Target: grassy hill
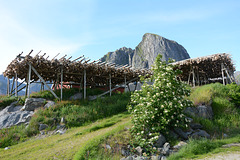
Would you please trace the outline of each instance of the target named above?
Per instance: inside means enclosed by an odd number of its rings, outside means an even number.
[[[115,94],[111,97],[107,97],[93,101],[68,101],[68,97],[79,90],[65,91],[64,101],[60,102],[56,101],[56,105],[48,109],[39,108],[30,122],[29,127],[21,126],[16,126],[11,128],[0,130],[0,159],[89,159],[96,159],[96,157],[100,159],[121,159],[121,153],[107,152],[102,146],[117,141],[113,138],[111,141],[111,135],[117,135],[118,144],[127,145],[130,143],[125,139],[126,135],[122,132],[126,128],[131,126],[130,117],[126,112],[126,106],[130,99],[130,94]],[[195,122],[201,124],[206,131],[214,138],[208,140],[204,139],[196,140],[190,140],[187,146],[182,148],[177,154],[172,155],[169,159],[182,159],[203,158],[210,155],[221,152],[239,150],[239,147],[226,149],[221,146],[230,143],[240,143],[239,127],[240,125],[240,110],[237,108],[240,103],[240,87],[233,85],[229,85],[225,86],[221,84],[217,83],[194,88],[188,99],[192,100],[194,104],[203,103],[208,104],[211,102],[215,117],[211,120],[198,118],[193,117]],[[60,122],[62,116],[66,119],[65,125],[68,129],[66,133],[62,135],[40,135],[38,129],[38,123],[48,124],[47,132],[51,133]],[[32,94],[31,97],[41,97],[54,99],[47,90],[43,92]],[[100,91],[88,91],[87,94],[94,95]],[[179,141],[172,141],[171,146],[177,143]],[[223,134],[227,134],[227,138],[223,138]],[[8,150],[3,149],[8,146]],[[1,103],[5,102],[6,100],[1,101]],[[125,132],[130,132],[126,130]]]

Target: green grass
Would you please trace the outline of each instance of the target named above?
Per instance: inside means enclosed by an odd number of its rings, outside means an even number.
[[[224,133],[233,134],[240,131],[239,127],[240,125],[240,110],[235,106],[238,106],[238,101],[236,97],[240,94],[240,90],[238,86],[236,84],[224,85],[223,85],[219,83],[213,83],[215,84],[210,84],[199,87],[192,89],[192,92],[189,98],[191,100],[192,100],[195,105],[200,104],[204,104],[211,105],[213,110],[214,116],[212,120],[204,119],[193,117],[195,122],[197,122],[203,125],[205,130],[211,134],[212,135],[219,137]],[[235,97],[235,100],[232,99]]]
[[[16,97],[2,96],[0,96],[0,110],[3,109],[8,106],[13,102],[17,101],[19,99]]]
[[[124,130],[125,127],[130,125],[131,122],[129,120],[128,122],[118,126],[112,130],[102,135],[99,135],[90,140],[85,142],[81,148],[76,154],[74,157],[74,160],[78,160],[93,159],[106,159],[107,157],[103,155],[105,154],[99,155],[98,152],[99,154],[98,148],[99,146],[106,138],[119,132],[122,130]]]
[[[49,125],[49,128],[46,130],[51,130],[55,129],[60,122],[61,118],[64,117],[66,121],[65,124],[68,128],[86,125],[96,121],[96,120],[112,116],[126,111],[126,107],[130,99],[130,94],[115,94],[110,97],[106,97],[103,99],[99,99],[92,101],[65,101],[59,102],[54,106],[47,109],[42,108],[38,109],[31,119],[29,125],[26,129],[24,126],[16,126],[6,129],[0,130],[0,148],[2,148],[16,144],[30,138],[30,137],[39,133],[38,128],[40,123]],[[109,122],[105,124],[104,123],[105,127],[110,126],[114,124],[113,122]],[[97,130],[103,126],[96,126],[96,128],[92,128],[92,131]],[[45,97],[46,92],[43,93],[37,93]]]
[[[167,159],[170,160],[189,159],[199,158],[203,158],[212,154],[215,154],[221,152],[232,151],[230,150],[234,151],[236,148],[229,149],[223,148],[222,149],[222,145],[226,144],[235,143],[240,143],[240,135],[238,135],[236,136],[231,138],[214,140],[203,139],[201,140],[190,140],[188,144],[181,149],[180,150],[180,151],[172,155]],[[240,149],[240,147],[237,148]]]
[[[103,137],[116,130],[116,128],[120,128],[125,126],[130,123],[130,119],[128,114],[119,114],[108,118],[99,120],[87,126],[75,127],[68,130],[65,134],[61,135],[56,135],[48,136],[44,138],[32,138],[28,141],[11,146],[9,150],[5,150],[0,148],[0,159],[12,159],[10,160],[19,159],[73,159],[76,153],[86,146],[89,142],[98,137]],[[111,126],[107,125],[111,123]]]

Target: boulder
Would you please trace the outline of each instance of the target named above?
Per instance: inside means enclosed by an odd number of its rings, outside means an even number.
[[[43,106],[46,100],[42,98],[27,98],[23,107],[22,106],[22,110],[29,111],[34,111],[35,109]]]
[[[160,134],[157,141],[155,142],[154,146],[157,148],[161,148],[164,144],[166,142],[166,138],[160,133]]]
[[[11,105],[6,107],[6,108],[1,111],[0,112],[0,129],[10,127],[14,125],[19,125],[30,121],[31,117],[33,114],[33,112],[31,111],[21,111],[22,106],[16,106],[16,103],[12,103]]]
[[[48,108],[54,106],[55,104],[55,102],[53,101],[48,101],[47,104],[44,105],[44,108]]]
[[[94,96],[88,96],[88,100],[92,101],[93,100],[97,99],[97,95],[92,95]]]
[[[197,106],[198,113],[197,114],[198,117],[201,117],[205,119],[212,119],[213,118],[213,114],[212,107],[211,106],[199,105],[201,106]]]
[[[47,126],[49,125],[44,124],[39,124],[39,131],[41,131],[49,127]]]
[[[184,146],[188,144],[187,143],[183,141],[180,141],[177,145],[173,146],[173,149],[178,150]]]
[[[68,99],[70,100],[79,100],[83,98],[83,97],[82,93],[77,93],[75,94]]]
[[[200,124],[196,123],[190,123],[190,127],[194,130],[198,129],[202,129],[204,127]]]
[[[200,117],[206,119],[212,119],[213,117],[213,113],[212,108],[213,107],[204,105],[200,105],[196,107],[189,107],[185,108],[183,112],[187,115],[191,116],[192,117]]]
[[[183,113],[192,117],[195,117],[197,115],[198,111],[196,107],[186,107],[183,112]]]
[[[167,155],[168,157],[170,150],[170,145],[167,141],[163,146],[163,152],[162,150],[163,155]]]
[[[209,140],[210,136],[206,131],[198,129],[196,132],[191,135],[191,137],[195,139],[204,138],[208,138]]]
[[[142,155],[142,153],[143,149],[139,146],[134,149],[137,151],[138,155]]]
[[[174,128],[174,132],[179,135],[182,139],[187,140],[188,139],[188,135],[183,131],[182,130],[181,128]]]

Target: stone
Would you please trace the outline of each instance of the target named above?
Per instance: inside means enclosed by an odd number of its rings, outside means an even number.
[[[162,160],[167,160],[167,157],[166,156],[162,156],[161,159]]]
[[[130,155],[130,152],[127,148],[123,147],[122,146],[121,151],[122,156],[125,156],[126,157]]]
[[[133,160],[133,157],[131,156],[127,156],[129,157],[125,158],[125,160]]]
[[[151,156],[151,160],[161,160],[161,157],[163,156],[157,155],[155,156]]]
[[[10,127],[14,125],[17,125],[24,124],[30,121],[31,117],[32,117],[33,113],[32,111],[21,111],[21,109],[19,109],[23,106],[16,106],[17,103],[13,103],[9,106],[0,111],[0,129]]]
[[[60,134],[61,135],[65,133],[67,131],[63,129],[59,129],[61,130],[58,130],[54,133],[56,134]]]
[[[163,155],[164,155],[168,156],[169,154],[170,149],[170,145],[167,141],[163,146],[163,152],[162,150]]]
[[[142,155],[142,153],[143,149],[139,146],[134,149],[137,151],[138,155]]]
[[[38,108],[41,107],[43,107],[46,100],[42,98],[27,98],[25,101],[25,103],[21,110],[29,111],[33,111]]]
[[[178,128],[174,128],[174,132],[179,135],[182,139],[187,140],[188,139],[188,135],[184,132],[183,133],[182,129]]]
[[[111,150],[111,146],[107,144],[106,143],[106,148],[109,150]]]
[[[190,127],[195,130],[198,129],[202,129],[204,127],[200,124],[196,123],[190,123]]]
[[[79,100],[83,98],[83,94],[81,93],[77,93],[75,94],[68,99],[70,100]]]
[[[88,96],[88,100],[92,101],[93,100],[97,99],[97,96],[95,95],[93,96]]]
[[[230,144],[222,145],[223,148],[238,147],[240,147],[240,143],[232,143]]]
[[[66,127],[64,124],[60,125],[62,124],[58,125],[57,124],[56,130],[65,129]]]
[[[155,142],[154,146],[157,148],[161,148],[166,141],[166,139],[160,132],[160,134],[157,141]]]
[[[184,146],[188,144],[187,143],[183,141],[180,141],[177,145],[173,146],[173,149],[178,150]]]
[[[63,124],[66,122],[64,117],[61,117],[61,119],[60,123]]]
[[[197,116],[205,119],[212,119],[213,118],[213,114],[212,107],[211,106],[199,105],[201,106],[197,106],[197,110],[198,110]]]
[[[209,140],[210,136],[206,131],[198,129],[196,132],[191,135],[191,137],[195,139],[204,138],[208,138]]]
[[[53,101],[48,101],[47,104],[44,105],[44,108],[48,108],[54,106],[55,104],[55,102]]]
[[[45,131],[40,131],[41,136],[42,135],[45,135]]]
[[[227,138],[228,136],[225,132],[223,135],[224,138]]]
[[[175,138],[173,139],[178,139],[179,135],[178,137],[178,133],[177,135],[174,131],[170,130],[169,133],[170,137]]]
[[[192,123],[193,121],[193,119],[189,117],[186,117],[187,122]]]
[[[46,130],[44,129],[48,128],[48,125],[44,124],[39,124],[39,131]]]
[[[198,112],[197,108],[195,107],[186,107],[183,111],[183,113],[192,117],[196,117],[196,116]]]

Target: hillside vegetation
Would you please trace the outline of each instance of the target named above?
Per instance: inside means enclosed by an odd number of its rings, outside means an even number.
[[[94,101],[80,100],[72,101],[66,100],[59,102],[56,99],[56,103],[53,107],[47,108],[41,108],[36,110],[34,115],[31,119],[27,128],[23,125],[18,126],[14,126],[10,128],[7,128],[0,130],[0,149],[26,140],[35,135],[39,133],[39,124],[46,124],[49,126],[46,130],[54,130],[59,125],[62,118],[65,118],[64,127],[69,128],[81,126],[89,124],[97,120],[118,114],[126,111],[126,106],[130,99],[130,92],[125,94],[114,94],[110,97],[100,98]],[[31,95],[31,97],[39,97],[49,99],[53,99],[52,95],[47,91],[36,93]],[[2,101],[0,104],[3,106],[9,105],[12,102],[16,100],[16,98],[6,97],[1,97]],[[65,95],[64,99],[68,99],[71,94],[74,93],[74,90],[67,90]],[[87,92],[90,94],[98,94],[99,90],[94,90]],[[21,99],[20,98],[18,103],[23,105],[25,97]]]

